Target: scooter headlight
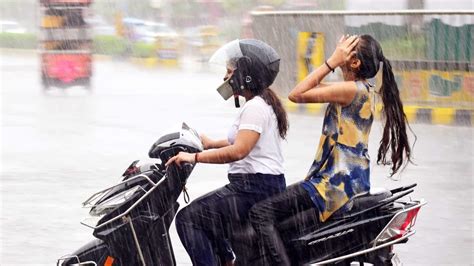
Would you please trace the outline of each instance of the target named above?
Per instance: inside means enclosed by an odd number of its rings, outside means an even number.
[[[104,215],[108,213],[117,207],[121,205],[131,198],[137,191],[142,191],[141,187],[140,186],[136,186],[128,190],[126,190],[110,198],[98,204],[93,208],[91,209],[90,214],[92,216],[99,216]]]

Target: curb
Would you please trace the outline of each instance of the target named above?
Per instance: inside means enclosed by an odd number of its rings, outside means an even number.
[[[158,65],[157,63],[158,63],[156,58],[147,58],[129,57],[125,57],[123,58],[115,56],[110,55],[98,54],[92,54],[93,59],[99,61],[112,61],[117,60],[134,64],[146,67],[154,67]]]
[[[157,66],[158,60],[155,58],[138,58],[132,57],[130,58],[129,59],[130,64],[131,63],[145,67],[149,67],[149,68]]]
[[[179,67],[179,61],[176,59],[160,59],[155,57],[141,58],[137,58],[131,57],[129,60],[131,63],[148,68],[162,67],[167,68],[175,68]]]
[[[405,105],[404,109],[408,122],[413,123],[425,123],[439,125],[453,125],[474,126],[474,109],[464,108],[456,108],[434,107],[409,105]],[[320,115],[323,116],[326,109],[326,104],[317,104],[313,103],[309,104],[297,104],[285,99],[284,98],[283,104],[287,111],[293,113],[300,113]],[[376,106],[375,118],[380,120],[381,112],[381,105]]]
[[[0,54],[6,54],[23,55],[37,55],[39,50],[35,49],[24,49],[6,48],[0,48]]]

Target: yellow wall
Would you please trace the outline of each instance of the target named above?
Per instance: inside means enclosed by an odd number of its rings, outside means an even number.
[[[324,63],[324,42],[325,44],[324,34],[319,32],[298,32],[297,51],[297,80],[298,82],[304,79],[308,75],[310,71]],[[309,51],[312,54],[308,54]],[[312,47],[307,47],[310,45]]]
[[[407,103],[428,104],[433,104],[450,107],[474,107],[474,73],[465,71],[450,71],[428,70],[408,70],[404,71],[395,71],[395,77],[397,81],[403,101]]]

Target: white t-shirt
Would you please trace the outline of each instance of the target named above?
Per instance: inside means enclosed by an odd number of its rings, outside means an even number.
[[[249,154],[241,160],[230,163],[229,173],[257,173],[278,175],[284,173],[283,162],[283,158],[281,145],[282,139],[279,134],[277,119],[272,107],[265,102],[260,96],[256,96],[245,103],[241,109],[237,118],[229,131],[228,138],[229,143],[233,144],[237,135],[238,130],[244,129],[256,131],[260,134],[259,140]]]

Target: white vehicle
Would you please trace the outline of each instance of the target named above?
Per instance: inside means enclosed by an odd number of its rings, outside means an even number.
[[[124,26],[129,33],[129,38],[135,41],[141,41],[149,43],[152,43],[156,41],[158,37],[178,38],[178,34],[171,28],[165,23],[161,23],[150,21],[141,20],[141,19],[127,17],[123,19]]]
[[[94,35],[115,35],[116,33],[115,27],[114,27],[109,24],[101,17],[95,16],[97,17],[87,18],[86,21],[90,26],[91,24],[92,31]]]
[[[161,23],[149,21],[144,21],[141,25],[137,26],[137,32],[140,37],[140,40],[145,42],[152,43],[156,41],[158,37],[178,38],[178,34],[171,28],[165,23]]]
[[[17,22],[13,21],[0,21],[0,32],[3,33],[26,33],[26,29],[21,26]]]

